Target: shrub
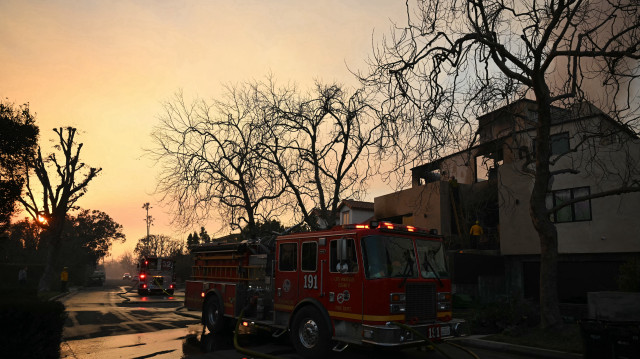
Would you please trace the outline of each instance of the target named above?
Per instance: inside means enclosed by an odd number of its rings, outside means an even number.
[[[515,298],[506,298],[498,302],[483,305],[476,308],[469,319],[472,333],[477,334],[501,333],[509,335],[519,335],[528,329],[537,325],[539,321],[539,311],[536,305],[528,301]]]
[[[619,269],[618,286],[621,291],[634,292],[640,292],[640,258],[636,257],[622,264]]]
[[[3,326],[0,330],[0,348],[7,357],[24,358],[59,358],[63,327],[66,319],[65,307],[62,303],[55,301],[44,301],[33,295],[15,293],[9,296],[3,296],[0,300],[0,322]]]

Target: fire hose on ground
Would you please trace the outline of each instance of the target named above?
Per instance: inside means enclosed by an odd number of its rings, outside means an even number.
[[[235,349],[239,352],[245,354],[252,356],[269,359],[282,359],[279,357],[268,354],[259,352],[244,348],[239,345],[238,338],[239,326],[241,325],[244,312],[244,310],[242,310],[237,320],[236,327],[234,332],[234,336],[233,340]]]

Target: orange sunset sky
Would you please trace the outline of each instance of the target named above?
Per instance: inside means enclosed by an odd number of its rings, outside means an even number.
[[[102,210],[123,226],[127,239],[126,244],[116,244],[111,252],[114,258],[134,248],[138,240],[146,234],[144,203],[151,202],[150,214],[156,219],[150,233],[185,239],[186,235],[175,230],[169,223],[170,217],[154,193],[156,172],[153,162],[144,155],[143,149],[152,147],[150,134],[162,109],[160,103],[181,88],[187,98],[198,96],[208,99],[218,96],[224,84],[262,78],[271,72],[278,81],[296,83],[304,90],[317,80],[354,86],[358,85],[346,66],[353,70],[364,69],[366,59],[372,51],[372,37],[377,42],[390,31],[391,21],[402,22],[405,16],[404,2],[383,0],[337,1],[265,0],[255,1],[110,1],[106,0],[50,1],[2,0],[0,6],[0,96],[17,105],[28,102],[41,131],[40,143],[46,153],[52,151],[53,127],[72,126],[79,129],[84,146],[81,157],[89,165],[103,168],[102,173],[89,186],[89,192],[77,203],[81,208]],[[210,234],[216,233],[221,225],[213,220],[207,223],[194,224],[194,230],[204,224]]]

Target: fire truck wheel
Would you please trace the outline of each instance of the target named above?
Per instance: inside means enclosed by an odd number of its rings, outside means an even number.
[[[303,308],[295,315],[291,329],[291,340],[297,352],[303,357],[320,358],[326,354],[330,346],[330,332],[325,321],[317,309],[309,306]]]
[[[211,333],[216,334],[221,333],[224,328],[224,320],[223,309],[217,296],[213,295],[207,298],[204,305],[203,315],[205,324]]]

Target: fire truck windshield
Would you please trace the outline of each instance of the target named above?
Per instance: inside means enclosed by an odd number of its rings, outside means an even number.
[[[418,239],[416,241],[416,245],[420,262],[421,274],[423,278],[434,278],[439,279],[448,277],[447,267],[445,261],[444,247],[441,242]]]
[[[413,278],[417,277],[416,259],[412,239],[404,237],[383,236],[379,235],[373,235],[362,238],[362,244],[364,259],[366,278],[391,278],[395,277],[406,278]]]

